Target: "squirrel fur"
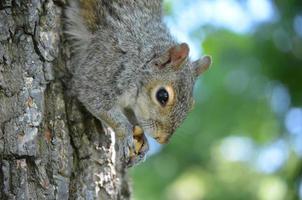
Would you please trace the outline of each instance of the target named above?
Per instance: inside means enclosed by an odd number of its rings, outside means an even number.
[[[197,77],[205,71],[211,65],[211,58],[206,56],[194,62],[188,60],[189,48],[186,43],[178,44],[171,36],[166,26],[162,21],[162,0],[156,0],[79,0],[72,1],[66,9],[66,31],[71,47],[72,81],[71,86],[78,99],[93,115],[115,131],[118,137],[125,139],[128,147],[133,149],[133,127],[137,125],[142,128],[144,132],[156,139],[160,143],[167,143],[176,128],[182,123],[193,104],[193,87]]]

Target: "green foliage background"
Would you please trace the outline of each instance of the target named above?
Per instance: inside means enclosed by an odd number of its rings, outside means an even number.
[[[289,108],[301,108],[302,104],[302,38],[296,32],[293,25],[295,17],[302,14],[302,0],[276,0],[272,2],[279,14],[279,18],[274,22],[261,24],[253,32],[246,34],[239,34],[229,30],[208,25],[204,26],[192,33],[193,37],[204,36],[200,46],[206,54],[212,55],[214,62],[212,67],[199,81],[195,90],[196,102],[195,108],[190,114],[185,122],[173,137],[170,143],[162,148],[158,154],[154,155],[142,164],[132,169],[131,174],[133,178],[134,200],[188,200],[209,199],[226,200],[283,199],[290,200],[299,199],[298,192],[302,174],[302,166],[301,157],[292,149],[291,136],[284,124],[285,117],[287,112],[279,113],[274,112],[271,105],[271,88],[275,85],[281,85],[287,89],[291,100]],[[232,136],[250,139],[256,148],[263,148],[280,139],[286,141],[288,156],[280,168],[271,173],[266,173],[254,167],[253,160],[247,161],[231,161],[224,158],[221,148],[224,139]],[[173,1],[166,1],[165,6],[166,15],[174,15],[170,12],[174,5]],[[280,29],[284,36],[275,37]],[[256,150],[255,157],[262,152]],[[284,47],[291,46],[289,50]]]

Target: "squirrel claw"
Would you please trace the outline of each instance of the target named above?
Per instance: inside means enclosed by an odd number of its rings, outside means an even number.
[[[133,139],[134,147],[132,150],[131,148],[129,149],[130,153],[130,158],[127,164],[128,167],[130,167],[136,164],[137,164],[143,160],[144,160],[146,154],[149,149],[149,147],[147,139],[145,135],[144,134],[143,129],[142,129],[138,126],[134,126],[133,131]]]

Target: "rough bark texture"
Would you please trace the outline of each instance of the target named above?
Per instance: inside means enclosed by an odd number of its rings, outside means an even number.
[[[62,36],[62,17],[64,0],[0,0],[0,199],[107,199],[129,199],[130,194],[122,155],[118,155],[116,149],[118,145],[112,132],[108,129],[103,129],[99,121],[93,118],[77,101],[66,94],[66,89],[61,80],[64,70],[68,64],[68,52]]]

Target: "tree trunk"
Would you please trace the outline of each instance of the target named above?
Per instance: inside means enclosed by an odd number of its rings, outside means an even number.
[[[69,199],[129,199],[130,195],[125,166],[123,162],[123,156],[115,150],[118,145],[113,132],[108,129],[103,129],[99,121],[92,117],[77,101],[66,94],[66,88],[61,80],[68,63],[68,50],[62,36],[62,20],[64,0],[0,0],[0,199],[56,199],[60,200]]]

